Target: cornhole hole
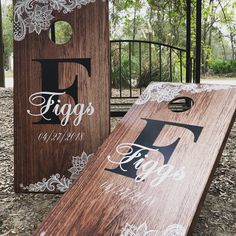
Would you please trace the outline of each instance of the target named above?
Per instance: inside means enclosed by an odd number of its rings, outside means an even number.
[[[138,235],[159,235],[164,236],[169,235],[184,236],[191,232],[210,183],[214,171],[216,167],[235,117],[236,103],[236,88],[231,86],[186,84],[156,83],[151,83],[99,149],[88,165],[68,192],[66,192],[35,233],[35,235],[82,235],[119,235],[123,236]]]
[[[82,169],[76,165],[79,160],[87,161],[102,143],[109,134],[109,82],[108,78],[109,70],[108,62],[109,54],[108,2],[102,1],[61,1],[53,0],[49,1],[33,0],[26,1],[15,1],[14,18],[14,67],[15,153],[15,192],[41,192],[60,193],[66,191]],[[65,28],[72,30],[72,34],[65,32],[64,39],[71,35],[67,42],[62,42],[56,37],[57,24],[62,21],[70,26],[61,25],[60,32]]]

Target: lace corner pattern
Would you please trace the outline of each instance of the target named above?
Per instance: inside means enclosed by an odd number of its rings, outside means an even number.
[[[124,228],[123,227],[120,236],[185,236],[186,234],[186,230],[183,226],[178,224],[174,224],[169,226],[164,230],[163,231],[157,230],[148,230],[147,224],[145,221],[144,223],[137,227],[137,226],[130,224],[127,223]]]
[[[223,90],[231,88],[231,86],[221,85],[196,84],[171,83],[153,82],[145,89],[145,90],[135,103],[137,105],[142,105],[148,102],[149,101],[155,101],[159,103],[164,102],[162,101],[168,102],[172,100],[177,97],[180,93],[181,91],[185,91],[193,93],[210,92],[219,90]]]
[[[73,156],[72,159],[72,167],[67,171],[71,173],[71,174],[69,178],[65,178],[67,177],[59,175],[58,173],[53,175],[48,179],[44,178],[42,182],[38,182],[34,184],[30,184],[29,186],[24,186],[22,183],[20,186],[22,189],[27,190],[30,192],[43,192],[47,190],[47,191],[51,192],[58,191],[63,193],[63,192],[67,191],[73,182],[73,181],[77,179],[80,173],[85,167],[94,154],[87,155],[84,151],[81,156]]]
[[[90,3],[93,3],[97,0],[17,0],[14,6],[14,41],[21,41],[25,38],[27,31],[30,33],[36,32],[39,35],[43,30],[47,30],[50,28],[51,20],[54,19],[53,11],[63,12],[65,14],[69,13],[76,9],[78,9]],[[106,0],[101,0],[104,1]]]

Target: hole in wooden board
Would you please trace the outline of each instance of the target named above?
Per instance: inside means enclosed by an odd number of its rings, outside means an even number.
[[[49,33],[49,37],[51,41],[58,45],[62,45],[68,43],[72,37],[73,32],[72,29],[71,25],[68,22],[64,21],[55,21],[57,22],[53,22],[50,28]]]
[[[191,109],[194,104],[194,102],[191,98],[187,97],[180,97],[176,98],[169,102],[168,107],[172,112],[184,112],[190,109]]]

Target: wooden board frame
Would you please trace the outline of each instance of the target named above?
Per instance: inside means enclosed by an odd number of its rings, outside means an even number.
[[[190,235],[204,199],[230,130],[235,119],[236,111],[236,86],[211,85],[152,83],[141,96],[103,144],[87,167],[69,191],[66,192],[33,235],[95,235],[100,236],[118,235],[122,236],[131,235],[144,235],[149,232],[153,235],[176,235],[181,236]],[[172,112],[169,108],[170,101],[178,97],[189,97],[195,102],[191,108],[184,112]]]
[[[92,155],[102,143],[109,133],[109,38],[108,15],[108,1],[98,1],[87,4],[80,9],[74,8],[71,12],[64,14],[67,9],[72,6],[68,2],[67,8],[63,8],[59,11],[49,11],[49,6],[44,7],[44,14],[48,14],[51,24],[59,20],[64,20],[72,26],[73,32],[71,40],[63,45],[57,45],[49,39],[49,29],[39,29],[35,26],[34,30],[39,32],[28,33],[29,25],[33,27],[33,21],[29,16],[25,16],[26,12],[21,15],[19,9],[33,11],[32,16],[37,18],[43,11],[44,3],[30,0],[26,0],[24,4],[32,2],[32,10],[29,5],[24,7],[15,4],[15,38],[17,39],[14,43],[14,117],[15,157],[15,182],[14,186],[16,192],[39,192],[60,193],[66,191],[74,179],[79,175],[81,168],[77,166],[78,161],[83,160],[85,165]],[[21,32],[25,27],[27,31],[25,35]],[[39,4],[39,13],[35,12]]]

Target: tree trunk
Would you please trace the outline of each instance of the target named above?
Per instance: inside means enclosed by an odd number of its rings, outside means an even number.
[[[136,7],[134,7],[134,11],[133,22],[133,40],[135,40],[136,32],[136,15],[137,11]]]
[[[224,54],[224,60],[228,60],[227,59],[226,51],[223,39],[221,37],[221,41]]]
[[[136,16],[137,10],[135,5],[134,10],[133,23],[133,42],[135,39],[136,35]],[[132,46],[132,53],[133,57],[135,52],[134,51],[134,42],[133,43]]]
[[[206,60],[207,54],[206,56],[205,48],[207,45],[207,28],[206,30],[207,24],[207,20],[205,17],[204,21],[203,30],[203,34],[202,38],[204,47],[203,45],[202,50],[202,55],[201,53],[202,61],[201,70],[202,74],[205,74],[206,72]]]
[[[235,54],[234,41],[234,37],[231,29],[230,35],[230,39],[232,52],[232,60],[235,60],[236,58],[235,59]]]
[[[5,87],[4,69],[3,55],[4,51],[3,43],[3,39],[2,24],[2,13],[1,0],[0,3],[0,87]]]

